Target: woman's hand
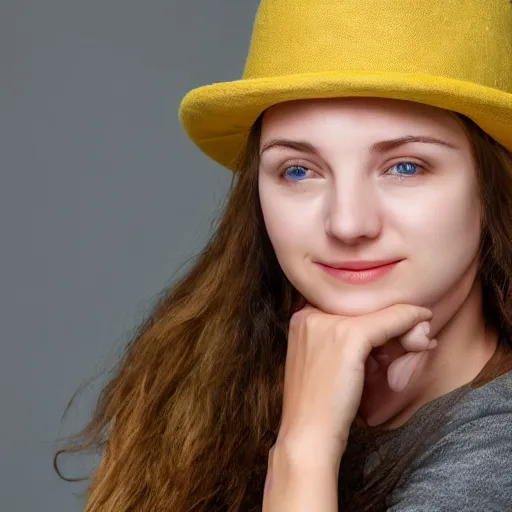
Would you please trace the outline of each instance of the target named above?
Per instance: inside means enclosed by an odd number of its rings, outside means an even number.
[[[393,362],[388,369],[388,385],[395,391],[402,391],[407,385],[424,352],[436,346],[435,340],[430,340],[427,335],[432,312],[426,308],[403,304],[394,305],[373,313],[356,317],[346,317],[325,313],[308,304],[291,316],[286,360],[282,416],[276,445],[284,445],[303,461],[308,460],[320,464],[325,461],[328,465],[339,463],[345,449],[350,427],[356,416],[360,405],[365,379],[365,370],[370,368],[371,352],[392,339],[398,339],[407,353]]]

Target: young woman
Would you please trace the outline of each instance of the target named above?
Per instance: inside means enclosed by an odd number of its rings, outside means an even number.
[[[181,118],[188,134],[206,154],[235,172],[226,207],[216,232],[189,273],[163,296],[130,345],[101,396],[93,419],[64,453],[99,447],[102,457],[89,489],[86,511],[311,511],[510,511],[512,500],[512,87],[512,4],[507,0],[468,0],[464,2],[383,0],[263,0],[259,9],[243,80],[201,87],[188,94],[181,105]]]

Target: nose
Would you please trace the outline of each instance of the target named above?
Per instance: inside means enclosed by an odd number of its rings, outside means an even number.
[[[378,194],[372,188],[371,180],[364,180],[359,177],[359,179],[346,180],[342,183],[337,183],[333,185],[332,193],[330,197],[326,219],[326,232],[331,236],[349,244],[359,243],[364,239],[374,239],[380,234],[382,227]]]

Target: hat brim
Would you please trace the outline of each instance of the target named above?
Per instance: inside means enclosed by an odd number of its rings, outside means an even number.
[[[261,113],[269,107],[282,102],[304,99],[344,97],[377,97],[413,101],[453,111],[469,117],[500,144],[512,152],[512,94],[498,89],[482,86],[478,84],[428,75],[358,71],[339,71],[294,75],[255,79],[246,79],[203,86],[190,91],[182,100],[179,112],[180,120],[185,130],[194,143],[208,156],[226,168],[236,171],[238,158],[245,145],[251,127]]]

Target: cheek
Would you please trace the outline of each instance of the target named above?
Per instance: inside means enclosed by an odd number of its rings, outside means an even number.
[[[480,239],[480,207],[478,195],[475,190],[461,186],[458,190],[454,189],[452,193],[439,198],[433,206],[430,213],[429,221],[426,225],[426,236],[435,243],[439,245],[438,249],[447,254],[453,254],[455,258],[461,254],[471,253],[473,257],[478,248]]]
[[[479,237],[481,208],[476,180],[471,178],[465,173],[455,173],[450,177],[434,181],[428,186],[412,189],[408,193],[393,197],[391,201],[382,200],[387,207],[390,224],[394,225],[404,238],[405,242],[414,241],[414,246],[421,244],[425,250],[429,251],[429,246],[443,244],[457,240],[471,246]]]
[[[284,271],[293,266],[293,261],[304,256],[308,253],[310,248],[315,246],[319,231],[313,227],[311,218],[300,218],[300,215],[284,215],[275,211],[264,213],[266,229],[277,258]]]
[[[281,194],[272,194],[272,190],[265,190],[260,197],[261,206],[267,232],[277,255],[279,259],[294,256],[293,252],[301,248],[305,249],[315,243],[321,232],[318,227],[322,225],[320,204],[313,197],[303,201],[289,200]],[[301,255],[298,251],[295,256]]]
[[[435,274],[437,282],[456,277],[465,271],[474,259],[479,249],[481,228],[480,219],[481,210],[476,185],[468,183],[456,183],[442,190],[433,190],[432,194],[407,203],[410,209],[406,212],[402,211],[399,217],[395,211],[395,220],[397,228],[401,234],[406,248],[410,252],[410,256],[420,262],[425,270],[429,269],[426,276]]]
[[[303,268],[302,261],[311,253],[311,249],[323,246],[321,237],[323,232],[319,227],[323,226],[321,216],[311,204],[297,205],[297,201],[287,202],[281,199],[273,202],[271,197],[265,195],[265,200],[261,202],[266,229],[277,259],[283,272],[292,284],[299,289],[303,283],[303,278],[298,276],[299,269]]]

